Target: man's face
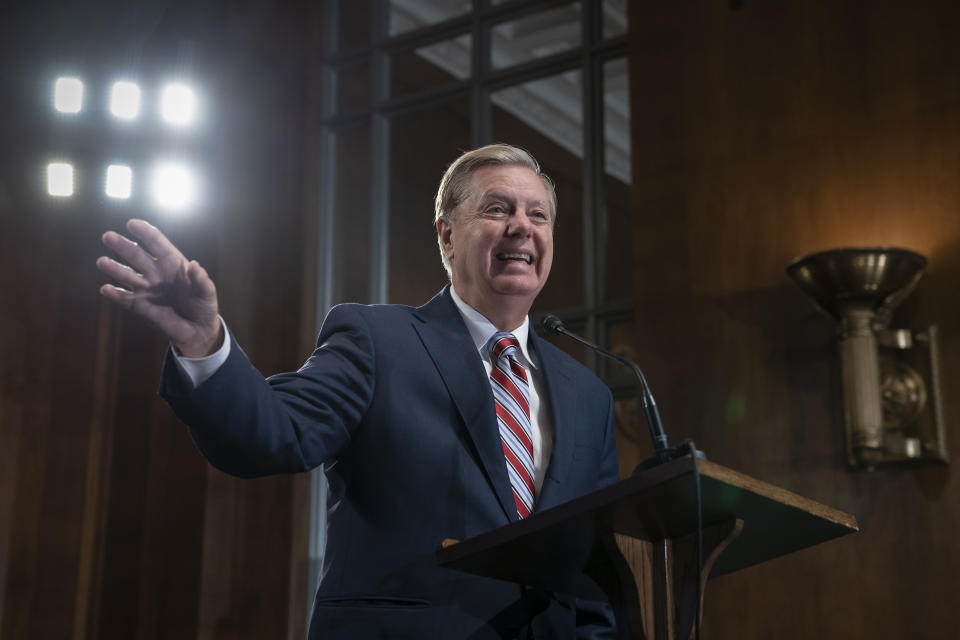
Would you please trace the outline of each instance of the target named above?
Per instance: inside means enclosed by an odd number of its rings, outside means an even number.
[[[488,317],[498,305],[521,309],[525,315],[548,278],[552,263],[553,245],[553,221],[548,194],[538,175],[526,167],[514,166],[488,166],[473,172],[469,197],[455,210],[452,222],[442,220],[437,223],[444,253],[450,263],[454,288],[463,300]]]

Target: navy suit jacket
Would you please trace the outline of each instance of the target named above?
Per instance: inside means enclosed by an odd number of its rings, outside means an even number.
[[[348,304],[336,306],[325,319],[314,352],[299,371],[264,378],[235,347],[223,367],[194,391],[184,385],[168,356],[161,393],[190,428],[195,442],[213,466],[241,477],[304,471],[323,464],[330,486],[327,544],[311,622],[310,638],[545,638],[608,637],[613,622],[607,606],[437,567],[434,554],[443,538],[465,539],[518,519],[500,442],[489,381],[478,352],[446,288],[423,307]],[[554,433],[554,449],[535,510],[547,509],[618,480],[610,389],[584,367],[530,331],[530,344],[542,372]]]

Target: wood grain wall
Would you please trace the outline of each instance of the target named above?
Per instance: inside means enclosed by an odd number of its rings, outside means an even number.
[[[129,216],[145,217],[162,228],[190,255],[206,265],[219,285],[222,313],[255,364],[266,372],[296,368],[313,342],[314,311],[310,212],[313,159],[303,141],[312,140],[309,94],[304,89],[315,50],[311,44],[318,10],[307,6],[177,2],[116,5],[39,2],[5,9],[2,61],[6,85],[0,156],[0,482],[0,636],[6,640],[54,638],[304,638],[307,594],[307,476],[240,481],[210,468],[156,392],[165,341],[134,319],[101,301],[96,291],[103,280],[94,267],[104,229],[118,229]],[[139,179],[155,151],[180,151],[203,169],[204,205],[191,216],[168,216],[152,209],[135,183],[134,200],[125,204],[102,200],[93,174],[100,173],[109,154],[132,157]],[[176,72],[192,75],[202,92],[206,117],[201,127],[175,142],[151,118],[155,85]],[[144,87],[145,117],[121,133],[102,111],[107,82],[121,72],[139,77]],[[87,80],[87,109],[72,122],[55,118],[50,103],[53,78],[65,68]],[[70,201],[54,202],[44,194],[43,164],[55,153],[65,153],[78,165],[78,193]]]
[[[816,312],[782,272],[796,255],[838,246],[888,244],[915,249],[930,258],[928,272],[895,321],[903,326],[939,323],[948,442],[959,442],[960,305],[954,291],[960,272],[960,66],[953,41],[960,14],[951,2],[783,2],[682,0],[670,3],[631,2],[634,237],[637,353],[658,395],[673,440],[691,436],[713,460],[858,515],[863,533],[714,581],[708,590],[705,638],[949,638],[959,622],[951,594],[960,565],[958,487],[950,468],[851,474],[843,468],[838,364],[831,321]],[[296,367],[314,336],[310,206],[315,165],[308,97],[315,10],[285,5],[269,9],[233,3],[142,5],[104,11],[39,2],[5,13],[6,36],[0,41],[6,89],[0,181],[0,638],[301,638],[306,614],[305,477],[238,481],[209,468],[154,391],[164,341],[98,300],[99,276],[92,266],[104,228],[118,228],[128,211],[81,198],[71,207],[51,204],[43,195],[42,165],[63,134],[48,118],[47,84],[58,60],[79,60],[102,72],[145,61],[158,70],[190,52],[219,100],[230,99],[230,118],[215,117],[209,136],[211,181],[221,186],[201,219],[152,219],[212,269],[220,287],[224,314],[255,363],[266,372]],[[648,452],[639,439],[622,443],[622,467],[628,470]]]
[[[638,355],[658,395],[673,440],[691,437],[713,460],[857,515],[862,533],[711,582],[707,592],[704,638],[948,638],[960,624],[954,594],[960,563],[956,534],[960,513],[960,482],[950,467],[857,473],[844,470],[838,360],[832,321],[818,313],[783,273],[794,256],[842,246],[889,245],[910,248],[927,256],[930,264],[917,290],[894,319],[895,326],[940,325],[944,407],[950,444],[960,442],[960,311],[956,289],[960,271],[960,63],[954,38],[960,15],[957,3],[933,0],[921,3],[838,1],[783,2],[685,0],[668,3],[634,2],[630,4],[634,246]],[[622,449],[623,467],[629,470],[649,449],[633,446]]]

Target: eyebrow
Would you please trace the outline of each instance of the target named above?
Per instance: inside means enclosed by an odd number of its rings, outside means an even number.
[[[499,191],[492,190],[483,194],[480,200],[481,205],[486,204],[492,201],[501,201],[513,203],[515,199]],[[532,205],[549,210],[549,206],[545,201],[539,200],[533,200],[527,202],[528,205]]]

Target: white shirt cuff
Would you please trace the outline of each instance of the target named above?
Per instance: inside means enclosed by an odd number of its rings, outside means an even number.
[[[170,346],[176,365],[182,376],[189,380],[194,390],[215,374],[228,358],[231,347],[231,339],[230,334],[222,317],[220,319],[224,335],[223,345],[215,352],[209,356],[198,358],[190,358],[180,355],[174,347]]]

